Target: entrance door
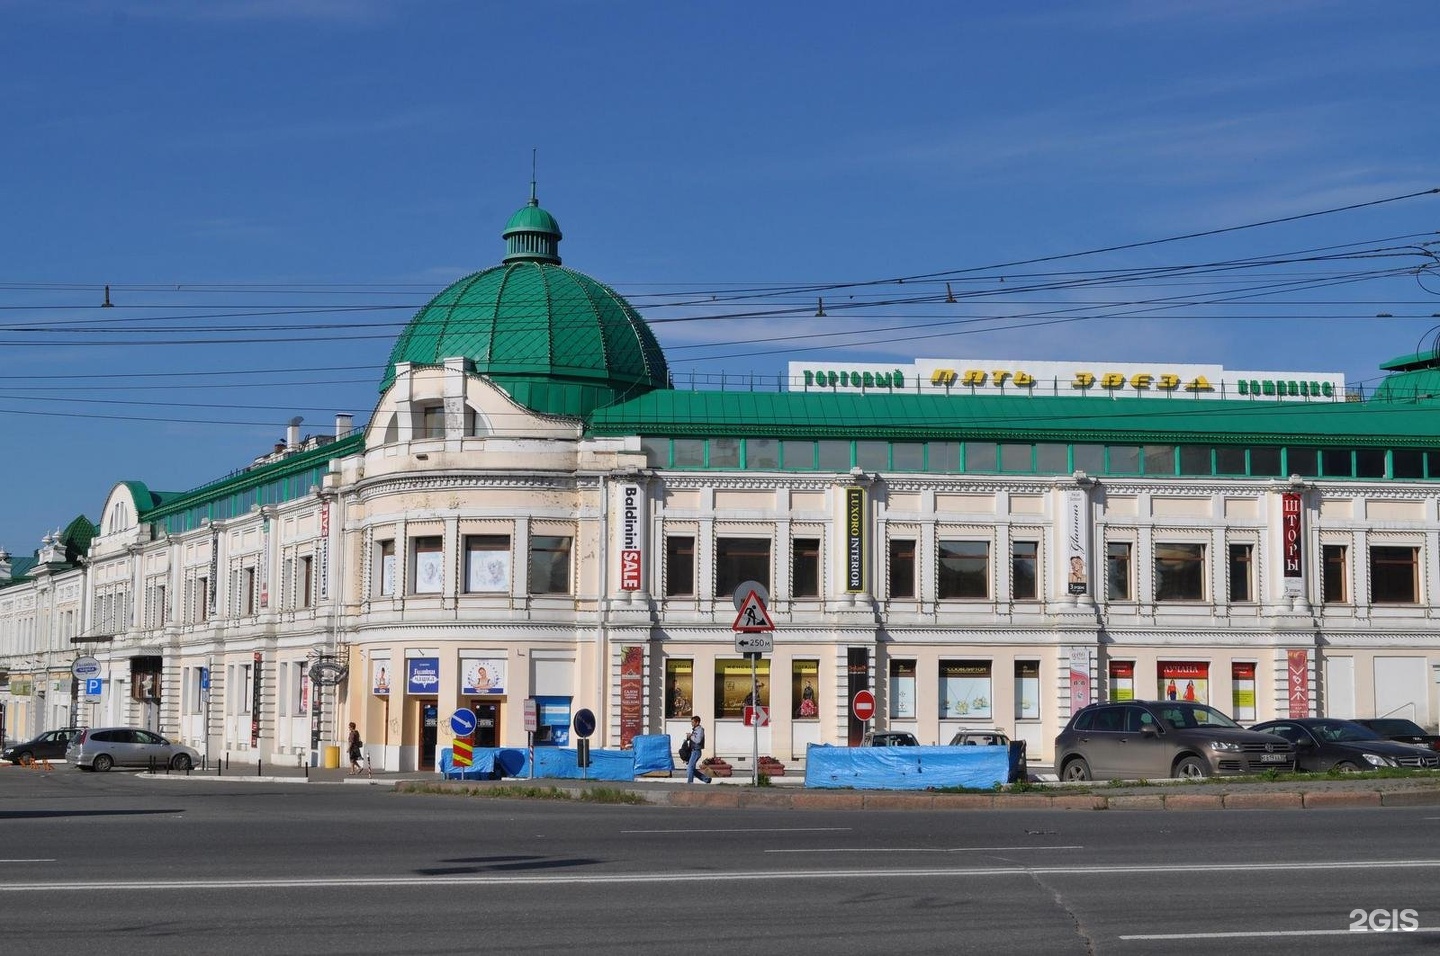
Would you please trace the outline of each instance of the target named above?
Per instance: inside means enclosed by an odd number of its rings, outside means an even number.
[[[420,745],[417,763],[417,769],[422,771],[435,769],[435,753],[438,737],[438,704],[435,699],[419,701],[420,715]]]
[[[498,702],[490,701],[471,701],[471,708],[476,717],[475,746],[479,748],[496,748],[500,746],[501,735],[500,720],[500,706]]]

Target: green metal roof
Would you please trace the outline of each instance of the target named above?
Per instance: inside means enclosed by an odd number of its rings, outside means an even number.
[[[587,421],[591,435],[705,436],[943,440],[954,439],[1057,442],[1338,443],[1362,446],[1401,444],[1440,447],[1440,405],[1380,402],[1283,402],[1183,399],[1032,398],[833,393],[694,391],[665,389],[595,411]]]

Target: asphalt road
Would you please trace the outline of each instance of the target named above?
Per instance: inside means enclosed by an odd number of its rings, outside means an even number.
[[[275,954],[676,953],[776,954],[1009,953],[1409,953],[1440,948],[1440,815],[1436,809],[1178,812],[1140,811],[825,812],[616,806],[396,794],[383,787],[140,779],[131,775],[0,768],[0,952],[7,954]],[[1377,909],[1413,931],[1378,930]]]

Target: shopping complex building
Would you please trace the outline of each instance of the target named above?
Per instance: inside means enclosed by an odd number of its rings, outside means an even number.
[[[793,363],[784,389],[702,390],[674,387],[663,352],[642,317],[610,287],[561,265],[559,224],[532,199],[504,227],[504,262],[453,283],[417,312],[395,344],[367,424],[339,414],[327,435],[289,434],[240,472],[175,494],[120,478],[94,519],[73,519],[31,555],[0,557],[0,694],[12,738],[75,722],[150,726],[215,756],[307,762],[356,721],[378,767],[431,768],[455,708],[475,710],[478,747],[527,743],[526,702],[533,697],[537,745],[567,746],[576,709],[598,715],[594,746],[623,747],[637,734],[678,733],[700,715],[719,754],[748,770],[750,665],[735,649],[736,588],[758,581],[775,627],[773,652],[759,660],[760,752],[791,764],[812,744],[855,744],[865,729],[849,707],[856,690],[874,689],[879,729],[910,730],[924,743],[946,743],[959,728],[999,726],[1045,762],[1069,713],[1091,700],[1176,696],[1208,702],[1246,722],[1290,715],[1401,716],[1435,727],[1440,658],[1434,610],[1440,591],[1440,355],[1428,351],[1387,362],[1385,381],[1361,400],[1336,373],[1228,370],[1209,365],[918,359],[908,364]],[[94,658],[83,680],[71,679],[76,658]]]

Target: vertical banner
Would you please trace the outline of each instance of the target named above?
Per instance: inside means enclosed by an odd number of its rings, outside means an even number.
[[[219,563],[218,556],[220,535],[219,530],[212,525],[211,538],[211,547],[210,570],[208,585],[208,598],[201,599],[208,599],[209,613],[211,617],[215,616],[218,610],[217,604],[218,594],[220,590],[219,583]]]
[[[270,520],[267,515],[262,521],[262,541],[259,562],[260,590],[259,605],[261,609],[268,608],[269,593],[268,589],[270,574]]]
[[[642,591],[643,569],[643,558],[641,510],[641,487],[636,484],[623,484],[621,488],[621,516],[620,589],[624,591]]]
[[[1302,512],[1301,508],[1302,496],[1298,493],[1283,493],[1282,498],[1282,543],[1284,595],[1288,597],[1298,597],[1303,595],[1303,557]]]
[[[323,688],[311,679],[308,670],[303,679],[310,691],[311,743],[312,749],[320,747],[322,734],[322,702]]]
[[[1086,519],[1087,492],[1078,489],[1065,492],[1065,517],[1066,565],[1067,593],[1071,595],[1084,595],[1088,593],[1089,568],[1089,523]]]
[[[1089,647],[1073,647],[1069,650],[1070,704],[1072,714],[1092,703]]]
[[[622,656],[620,670],[620,748],[625,749],[630,747],[634,738],[643,733],[644,659],[645,648],[640,646],[627,646],[622,648]]]
[[[1111,661],[1109,667],[1110,693],[1108,698],[1112,701],[1130,701],[1135,699],[1134,678],[1134,672],[1135,666],[1133,661]]]
[[[1287,687],[1289,718],[1296,719],[1310,716],[1308,651],[1302,649],[1287,650]]]
[[[254,748],[258,746],[260,735],[261,705],[262,691],[262,654],[254,651],[253,658],[252,683],[251,718],[251,747]]]
[[[847,593],[862,593],[865,589],[864,563],[865,549],[865,490],[858,487],[847,487],[845,501],[846,581]]]
[[[326,501],[321,503],[320,516],[320,534],[317,547],[316,571],[318,579],[317,593],[320,600],[327,600],[329,596],[329,567],[330,503]]]

